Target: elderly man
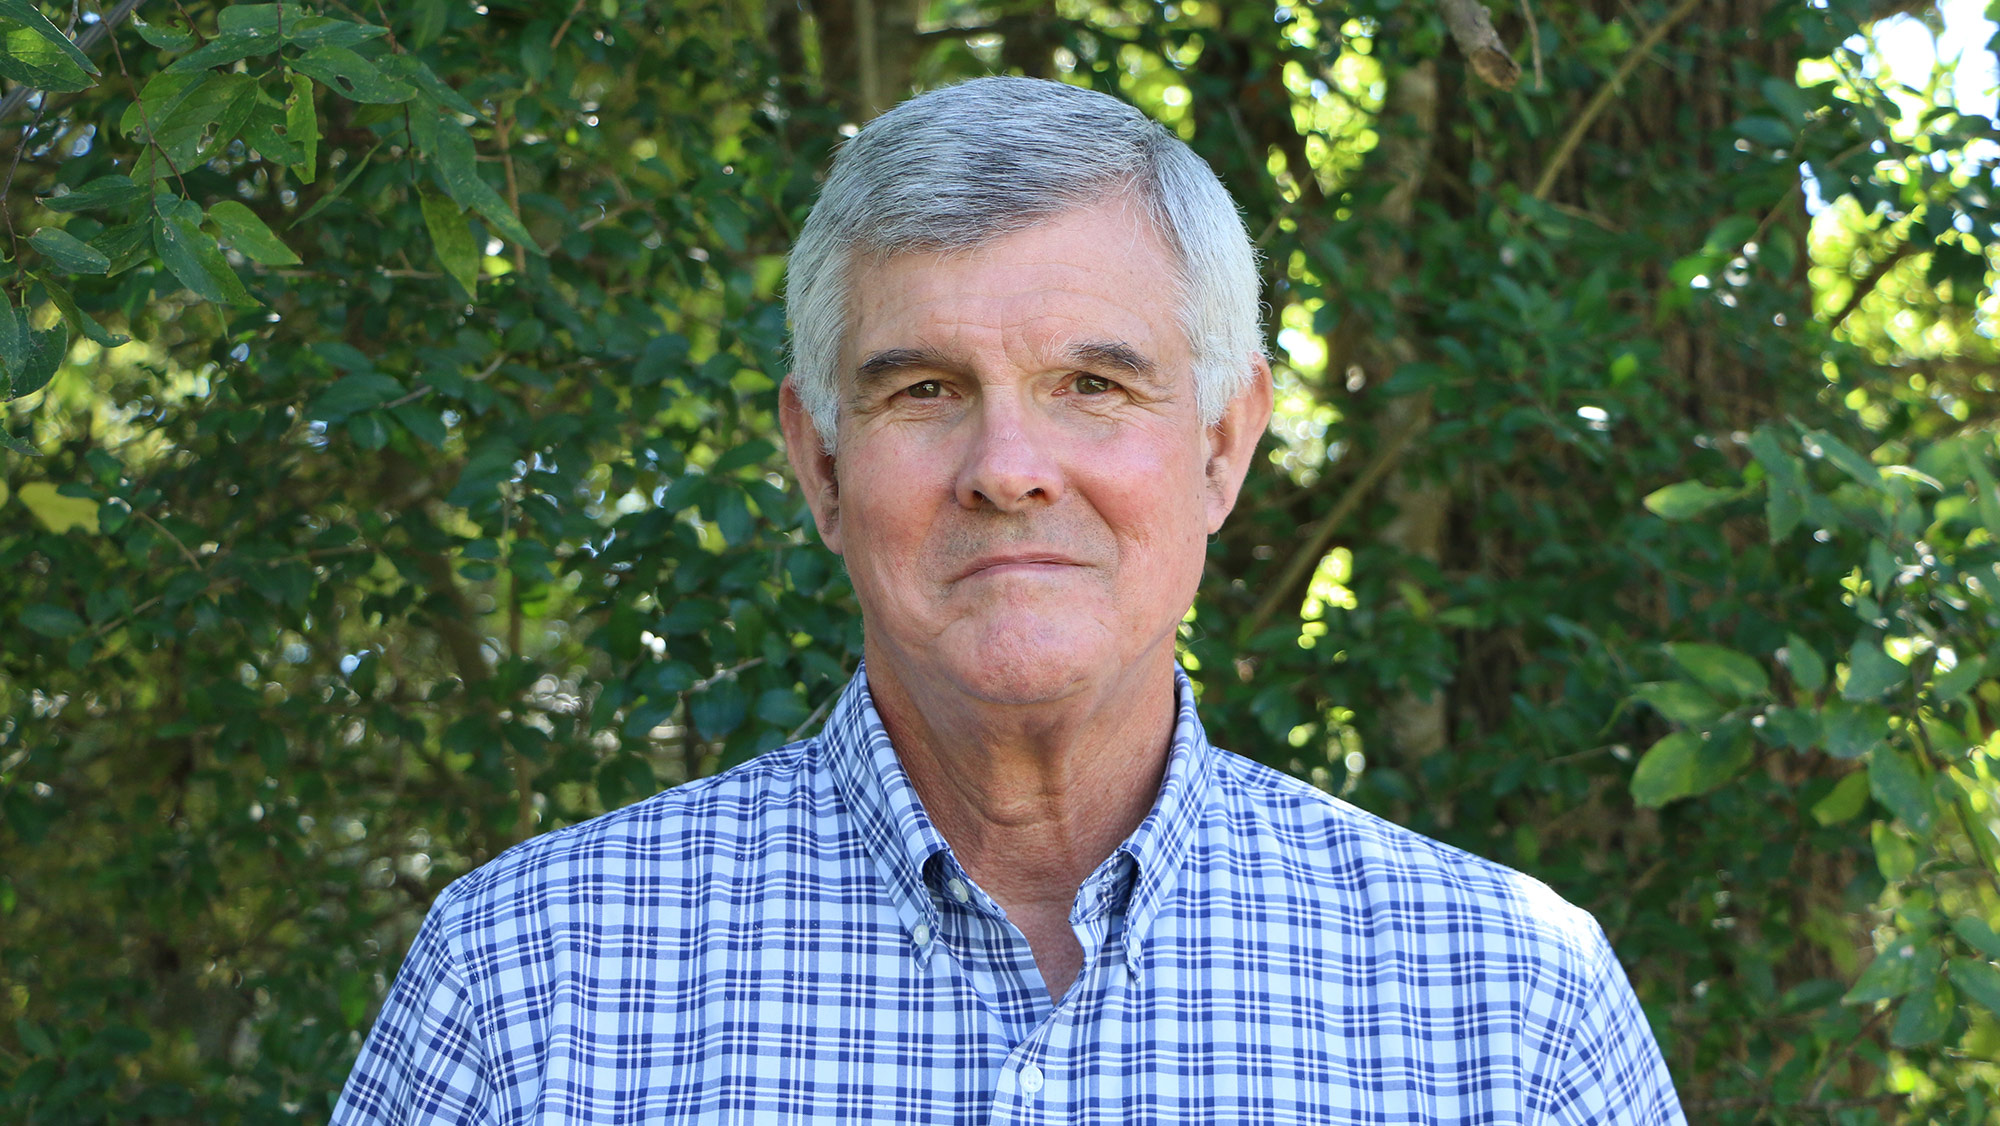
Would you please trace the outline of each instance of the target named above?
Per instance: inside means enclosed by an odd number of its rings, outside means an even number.
[[[1625,978],[1594,921],[1533,880],[1399,829],[1210,744],[1175,658],[1176,630],[1196,592],[1207,540],[1229,513],[1272,408],[1250,239],[1214,174],[1177,139],[1115,99],[1059,84],[996,77],[925,94],[880,117],[843,149],[790,262],[795,366],[781,393],[786,446],[825,543],[845,560],[864,616],[865,660],[817,738],[517,848],[445,890],[421,931],[335,1114],[336,1123],[913,1122],[1678,1123],[1682,1118],[1661,1060]]]

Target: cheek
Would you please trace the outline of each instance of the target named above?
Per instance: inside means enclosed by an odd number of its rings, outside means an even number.
[[[1108,450],[1091,460],[1094,506],[1128,551],[1144,558],[1145,569],[1163,585],[1176,589],[1198,582],[1205,558],[1208,518],[1207,489],[1197,453],[1178,443]]]
[[[907,559],[912,546],[923,541],[933,517],[941,485],[923,460],[869,458],[845,465],[839,475],[841,538],[851,568],[863,559],[875,567]]]

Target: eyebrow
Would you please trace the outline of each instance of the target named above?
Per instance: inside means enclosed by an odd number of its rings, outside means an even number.
[[[1112,368],[1129,375],[1151,380],[1156,374],[1156,366],[1151,360],[1123,342],[1115,341],[1087,341],[1074,344],[1068,349],[1068,357],[1080,365]]]
[[[954,361],[938,350],[926,347],[886,349],[872,353],[857,366],[857,374],[864,383],[874,381],[883,377],[919,369],[955,373],[963,370],[963,365]]]

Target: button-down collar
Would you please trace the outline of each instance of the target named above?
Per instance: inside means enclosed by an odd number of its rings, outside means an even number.
[[[853,813],[860,832],[885,881],[901,922],[925,961],[941,928],[938,891],[976,908],[991,908],[991,901],[976,889],[924,809],[875,708],[864,667],[852,680],[831,713],[824,732],[826,753],[837,789]],[[1176,716],[1164,779],[1152,809],[1133,833],[1081,883],[1069,921],[1080,926],[1107,914],[1123,913],[1123,956],[1135,971],[1144,931],[1170,893],[1208,799],[1214,754],[1196,714],[1192,686],[1178,666],[1174,673]],[[965,889],[964,899],[951,889],[954,881]]]

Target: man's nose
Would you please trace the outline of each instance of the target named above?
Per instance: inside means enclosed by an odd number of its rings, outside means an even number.
[[[1032,411],[1005,395],[990,395],[982,399],[969,422],[973,429],[955,488],[959,504],[974,509],[990,506],[1000,512],[1015,512],[1057,501],[1063,490],[1061,466],[1054,447],[1055,435],[1047,433],[1046,421],[1035,418]]]

